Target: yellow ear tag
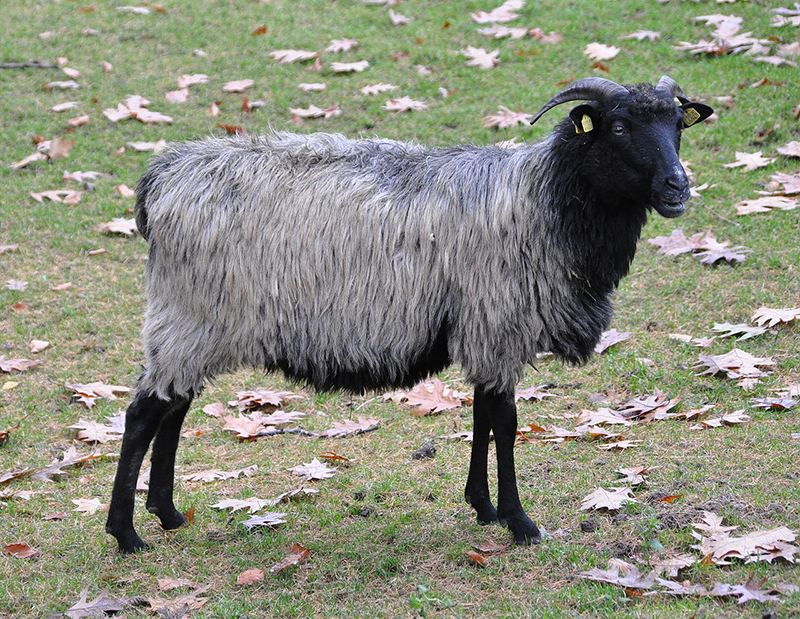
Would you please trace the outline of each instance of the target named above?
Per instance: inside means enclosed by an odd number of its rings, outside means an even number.
[[[593,124],[592,120],[590,116],[584,113],[581,120],[581,126],[584,132],[591,132],[593,129]]]
[[[694,124],[700,119],[701,115],[698,111],[693,108],[689,108],[684,111],[683,120],[686,127],[690,127]]]

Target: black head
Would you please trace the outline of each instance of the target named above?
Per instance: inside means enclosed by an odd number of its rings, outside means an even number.
[[[533,123],[552,107],[568,101],[585,100],[590,102],[573,109],[561,129],[581,151],[582,175],[591,183],[595,195],[604,202],[621,204],[634,202],[652,207],[663,216],[670,218],[682,215],[690,194],[688,180],[679,160],[680,141],[683,129],[701,122],[714,112],[710,107],[689,100],[674,81],[664,75],[656,86],[646,84],[624,87],[602,78],[588,78],[578,81],[551,99],[534,118]]]

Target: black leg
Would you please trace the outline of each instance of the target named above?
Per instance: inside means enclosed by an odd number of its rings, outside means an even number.
[[[175,507],[173,501],[175,457],[180,437],[180,432],[182,424],[193,398],[189,397],[179,403],[161,422],[154,439],[151,460],[152,464],[146,506],[148,511],[154,514],[159,518],[162,528],[166,530],[174,530],[186,524],[186,519]]]
[[[483,397],[479,397],[476,389],[473,407],[473,439],[469,471],[465,492],[466,501],[476,510],[478,522],[483,525],[498,521],[497,511],[490,501],[487,475],[489,438],[491,429],[490,412]]]
[[[476,388],[474,406],[486,406],[489,411],[496,446],[498,473],[498,492],[497,511],[500,522],[509,528],[518,544],[540,543],[541,539],[540,531],[525,513],[520,501],[517,486],[513,451],[516,438],[517,417],[513,391],[508,392],[494,393]]]
[[[187,400],[183,399],[164,401],[153,395],[145,395],[138,393],[127,410],[125,431],[105,530],[117,539],[121,553],[129,553],[145,549],[145,544],[136,532],[133,523],[135,488],[140,468],[146,452],[162,420]]]

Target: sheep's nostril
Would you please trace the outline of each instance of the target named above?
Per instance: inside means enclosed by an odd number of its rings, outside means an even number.
[[[688,187],[688,181],[685,175],[674,175],[666,178],[666,184],[669,188],[679,192],[687,191]]]

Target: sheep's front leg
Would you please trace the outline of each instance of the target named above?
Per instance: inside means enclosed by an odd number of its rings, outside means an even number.
[[[498,473],[498,490],[497,513],[499,521],[511,530],[516,543],[521,544],[539,543],[541,539],[540,531],[525,513],[520,501],[517,487],[513,449],[516,438],[517,416],[513,390],[506,392],[492,392],[476,388],[474,402],[475,408],[486,407],[489,413],[496,446]]]
[[[127,409],[125,430],[106,525],[106,531],[116,538],[121,552],[130,553],[143,550],[146,546],[133,526],[133,516],[136,484],[143,459],[162,421],[180,406],[181,401],[163,401],[156,396],[138,393]],[[162,458],[162,466],[168,462],[167,458]],[[174,452],[171,459],[174,463]]]
[[[173,401],[175,408],[162,419],[154,439],[151,457],[152,462],[147,500],[146,504],[147,510],[157,516],[164,530],[174,530],[186,524],[186,520],[183,514],[176,509],[173,502],[175,457],[180,437],[181,427],[192,400],[191,396],[184,399],[180,398]]]
[[[477,519],[480,524],[487,524],[499,521],[497,511],[491,501],[489,495],[487,467],[488,467],[488,450],[491,427],[490,412],[483,400],[478,398],[476,390],[473,409],[473,438],[471,456],[468,477],[465,490],[465,500],[477,511]]]

